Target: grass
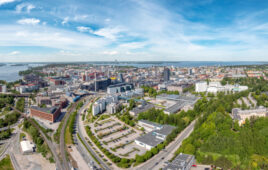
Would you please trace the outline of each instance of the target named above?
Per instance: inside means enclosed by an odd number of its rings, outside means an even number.
[[[70,120],[69,122],[70,118],[67,123],[67,125],[65,130],[64,139],[65,137],[65,142],[68,146],[68,144],[72,144],[72,134],[70,132],[70,128],[69,130],[70,126],[69,127]]]
[[[14,170],[14,167],[13,166],[9,155],[8,154],[5,158],[0,161],[0,169],[3,170]]]
[[[25,138],[26,137],[25,133],[21,132],[23,133],[20,133],[20,141],[22,141],[24,137]]]

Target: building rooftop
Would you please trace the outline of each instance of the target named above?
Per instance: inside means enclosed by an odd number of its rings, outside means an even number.
[[[180,153],[172,162],[168,163],[168,165],[162,169],[165,170],[183,170],[187,167],[189,167],[189,164],[193,163],[192,161],[194,160],[194,156],[192,155],[191,155]]]
[[[146,134],[137,138],[136,140],[146,144],[150,146],[154,147],[163,142],[163,140],[156,138],[154,134],[152,133],[154,132],[150,132]]]
[[[43,108],[36,106],[32,106],[31,108],[39,111],[51,114],[52,114],[56,113],[54,112],[59,108],[55,106],[47,108]]]
[[[159,130],[152,131],[155,133],[161,134],[166,136],[170,134],[173,130],[174,128],[175,130],[175,127],[170,125],[163,125],[163,127]]]
[[[158,97],[156,98],[168,100],[179,101],[191,102],[192,103],[198,100],[198,97],[192,95],[190,96],[177,95],[173,94],[169,95],[170,94],[161,94],[155,97]]]
[[[136,115],[142,112],[144,112],[154,107],[154,105],[152,104],[145,104],[147,105],[143,105],[140,107],[136,107],[131,110],[131,112],[132,112]]]
[[[144,119],[138,121],[140,121],[140,122],[151,125],[151,126],[155,126],[156,127],[162,128],[163,125],[153,122],[146,120],[142,120]]]

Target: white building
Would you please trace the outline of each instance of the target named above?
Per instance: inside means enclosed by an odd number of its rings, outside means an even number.
[[[139,126],[144,128],[146,132],[150,132],[154,130],[159,130],[163,127],[161,126],[163,125],[159,124],[145,120],[139,120],[138,123]]]
[[[207,82],[199,82],[195,84],[195,91],[198,92],[206,92],[208,87],[207,84]]]
[[[107,105],[107,109],[108,113],[113,114],[117,112],[119,105],[116,103],[109,103],[111,104]]]
[[[4,85],[0,84],[0,92],[4,93],[8,92],[7,91],[6,85]]]
[[[22,153],[24,154],[28,154],[34,152],[35,144],[34,144],[29,141],[22,141],[20,142]]]

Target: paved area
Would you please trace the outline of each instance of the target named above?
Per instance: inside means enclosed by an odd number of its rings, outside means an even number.
[[[98,139],[99,137],[99,141],[103,143],[103,147],[107,149],[112,153],[120,157],[131,158],[135,158],[136,154],[140,155],[146,152],[146,149],[139,146],[135,144],[134,140],[142,134],[143,132],[137,130],[127,125],[123,122],[119,121],[116,117],[112,116],[110,117],[100,121],[96,120],[95,122],[90,124],[91,129],[94,134]],[[107,136],[101,137],[104,134],[108,134]],[[127,129],[122,129],[124,127]],[[123,146],[121,147],[119,149],[119,146]]]
[[[78,147],[73,146],[70,150],[70,153],[74,159],[77,163],[78,167],[79,170],[85,170],[94,169],[90,167],[89,168],[88,164],[83,158],[77,148]]]
[[[179,148],[183,140],[187,138],[191,133],[193,131],[196,120],[194,120],[191,124],[182,131],[175,140],[166,147],[167,148],[163,150],[151,159],[148,161],[132,169],[141,170],[152,170],[157,169],[157,170],[164,167],[164,162],[166,162],[170,160],[174,155],[175,151]]]

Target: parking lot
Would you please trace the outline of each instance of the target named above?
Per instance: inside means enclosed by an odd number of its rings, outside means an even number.
[[[103,120],[98,120],[93,123],[90,124],[91,129],[94,134],[99,140],[103,145],[103,147],[107,148],[109,151],[118,156],[123,157],[130,158],[134,158],[136,154],[142,154],[146,152],[145,148],[139,147],[139,146],[135,144],[134,140],[142,134],[142,132],[131,127],[118,120],[116,117],[110,117]]]

